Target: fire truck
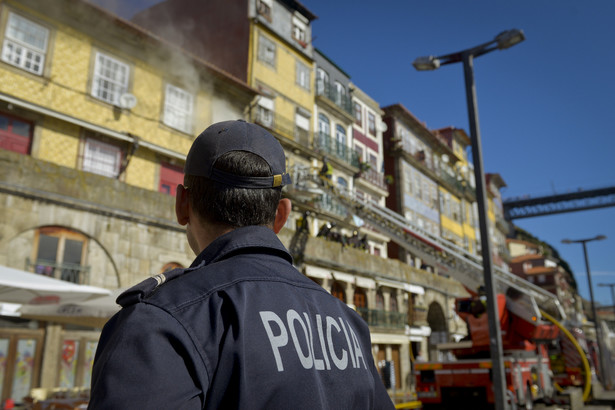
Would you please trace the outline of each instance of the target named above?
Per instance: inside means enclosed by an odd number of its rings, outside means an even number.
[[[358,197],[351,191],[324,181],[307,168],[293,168],[295,184],[289,189],[288,194],[301,196],[308,192],[326,192],[334,197],[352,213],[428,264],[437,267],[438,271],[461,282],[472,296],[456,300],[456,313],[467,322],[469,334],[465,341],[437,345],[440,350],[449,352],[455,358],[445,361],[414,363],[417,397],[424,405],[459,406],[462,400],[471,399],[473,404],[481,402],[488,406],[494,402],[492,383],[488,324],[484,298],[478,291],[483,285],[482,257],[470,253],[453,243],[424,231],[400,215],[372,201]],[[554,382],[548,349],[563,332],[581,358],[586,356],[575,337],[556,319],[565,320],[565,315],[556,296],[508,271],[496,266],[493,271],[497,297],[497,305],[503,345],[507,398],[512,407],[532,408],[534,400],[551,398],[559,386]],[[591,370],[585,357],[583,370],[575,369],[575,377],[585,379],[584,401],[589,395]],[[566,384],[571,380],[571,373],[565,371],[559,380]]]

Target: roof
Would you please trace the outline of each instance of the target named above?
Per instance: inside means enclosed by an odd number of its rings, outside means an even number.
[[[506,243],[516,243],[521,245],[525,245],[527,247],[538,250],[540,249],[540,246],[534,243],[527,241],[519,239],[513,238],[506,238]]]
[[[293,9],[297,10],[298,11],[307,18],[311,21],[318,19],[318,16],[317,16],[310,11],[307,7],[300,2],[296,0],[279,0],[284,3]]]
[[[493,182],[494,183],[496,187],[500,188],[505,187],[507,186],[505,182],[501,176],[497,173],[487,173],[486,175],[486,179],[487,183]]]
[[[539,254],[524,254],[526,255],[522,255],[512,258],[509,263],[519,263],[531,260],[537,260],[546,258],[543,255]]]
[[[386,115],[390,115],[392,116],[395,112],[399,113],[416,125],[422,132],[430,136],[438,145],[441,148],[446,152],[449,157],[459,160],[457,156],[450,147],[439,138],[437,137],[435,133],[428,129],[425,123],[420,121],[417,117],[412,114],[404,105],[400,103],[396,103],[382,108]]]
[[[456,138],[462,142],[466,146],[471,146],[471,140],[470,138],[463,129],[458,128],[451,126],[447,126],[449,127],[440,128],[432,131],[435,133],[439,134],[444,137],[448,139]]]
[[[558,272],[556,267],[552,267],[538,266],[540,267],[535,267],[531,268],[526,271],[525,272],[526,275],[530,275],[547,274],[554,273]]]

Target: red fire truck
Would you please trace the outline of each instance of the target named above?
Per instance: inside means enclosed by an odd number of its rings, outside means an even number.
[[[478,295],[471,298],[456,300],[456,313],[468,323],[469,337],[457,343],[438,345],[441,350],[450,350],[457,360],[434,362],[415,363],[415,368],[417,396],[424,406],[438,405],[448,408],[456,407],[465,400],[471,400],[473,404],[493,405],[494,401],[491,372],[492,362],[489,356],[489,336],[487,316],[482,298]],[[559,329],[549,322],[543,320],[537,307],[528,296],[510,288],[507,294],[498,294],[497,304],[502,336],[507,393],[509,402],[516,407],[532,408],[534,399],[553,397],[554,389],[546,345],[557,337]]]

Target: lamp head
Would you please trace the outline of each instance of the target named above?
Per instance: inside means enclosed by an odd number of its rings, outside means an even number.
[[[430,70],[434,70],[440,67],[440,60],[433,56],[425,56],[416,58],[412,64],[416,70],[421,71]]]
[[[599,235],[595,237],[594,240],[603,240],[607,238],[605,235]]]
[[[523,31],[518,29],[510,29],[512,30],[505,31],[497,35],[495,39],[498,49],[506,49],[511,47],[525,40],[525,37]]]
[[[569,244],[573,243],[573,241],[569,239],[564,239],[560,241],[565,244]]]

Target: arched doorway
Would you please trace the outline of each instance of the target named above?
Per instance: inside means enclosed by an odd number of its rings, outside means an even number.
[[[429,360],[434,361],[443,360],[442,353],[436,348],[437,344],[448,342],[448,331],[446,319],[444,312],[440,304],[436,302],[432,302],[429,306],[427,316],[427,320],[428,324],[431,329],[431,334],[429,338],[428,348]]]

